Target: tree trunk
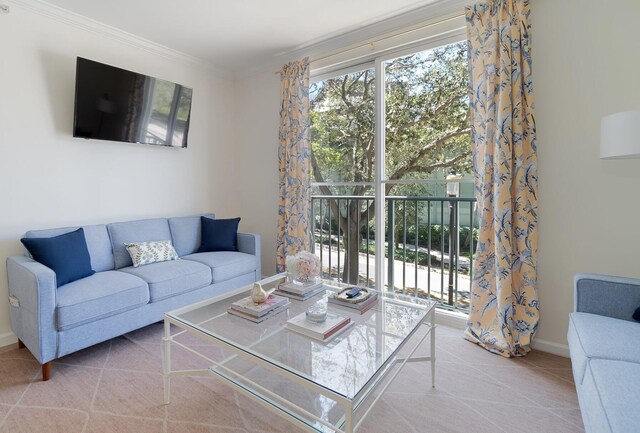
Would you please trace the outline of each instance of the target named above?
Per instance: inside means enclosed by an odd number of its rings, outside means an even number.
[[[360,229],[364,221],[358,221],[358,214],[361,210],[357,200],[353,200],[347,208],[347,213],[346,218],[340,218],[340,227],[343,234],[343,240],[345,248],[345,253],[343,261],[343,274],[342,281],[349,284],[357,285],[359,282],[359,248],[361,241]]]
[[[345,244],[344,271],[345,269],[343,281],[347,283],[357,285],[359,282],[359,255],[360,235],[359,230],[355,227],[351,227],[350,233],[344,238]]]

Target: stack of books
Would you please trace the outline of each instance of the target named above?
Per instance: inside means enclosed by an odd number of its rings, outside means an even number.
[[[325,321],[320,323],[308,321],[306,317],[306,313],[302,313],[288,320],[285,326],[288,329],[309,337],[325,342],[349,327],[353,323],[350,318],[328,313]]]
[[[227,312],[254,322],[259,323],[289,308],[290,302],[288,298],[271,294],[264,303],[257,304],[253,302],[251,296],[244,298],[232,303]]]
[[[326,289],[321,282],[305,284],[298,284],[291,282],[286,282],[279,285],[276,293],[282,296],[297,300],[304,301],[325,291]]]
[[[351,287],[334,293],[328,296],[328,302],[332,304],[358,311],[361,314],[363,314],[377,304],[378,297],[377,292],[366,288],[361,288],[360,292],[357,296],[350,298],[346,298],[345,292],[352,288]]]

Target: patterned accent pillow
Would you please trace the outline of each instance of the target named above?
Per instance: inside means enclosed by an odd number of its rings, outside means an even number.
[[[178,260],[179,258],[170,240],[165,240],[163,241],[154,241],[130,243],[124,243],[124,245],[131,257],[134,267],[138,267],[142,265],[165,261]]]

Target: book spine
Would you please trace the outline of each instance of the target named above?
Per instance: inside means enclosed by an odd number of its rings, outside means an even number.
[[[362,307],[360,310],[360,314],[363,314],[375,306],[376,304],[377,299],[367,305]]]
[[[315,339],[319,341],[326,342],[336,334],[340,333],[340,332],[354,323],[349,319],[323,333],[316,332],[309,329],[309,328],[291,323],[287,323],[285,327],[290,330],[311,338]]]
[[[288,309],[291,303],[286,303],[274,309],[270,310],[267,314],[260,316],[256,316],[239,311],[234,309],[230,307],[227,310],[228,313],[236,316],[244,318],[251,321],[255,323],[259,323],[284,311]]]
[[[278,291],[278,293],[280,296],[284,296],[290,298],[288,299],[301,300],[299,301],[304,300],[302,296],[295,294],[288,293],[286,292]]]
[[[237,312],[255,317],[260,317],[269,313],[270,310],[264,310],[264,312],[259,312],[259,313],[250,309],[246,309],[239,307],[235,306],[231,306],[230,309]]]
[[[328,300],[329,303],[351,309],[358,310],[363,312],[371,308],[377,302],[377,297],[369,300],[364,301],[360,303],[350,303],[341,301],[330,297]]]
[[[272,311],[286,304],[285,302],[281,302],[281,303],[271,306],[262,310],[256,310],[249,308],[232,304],[230,307],[237,311],[257,317],[260,317],[268,314]]]
[[[351,322],[351,318],[348,318],[337,324],[333,327],[324,332],[323,337],[323,339],[326,339],[333,334]]]
[[[323,334],[318,333],[314,331],[312,331],[307,328],[293,324],[289,323],[287,323],[286,328],[299,333],[308,337],[323,341]]]
[[[352,309],[358,309],[361,307],[357,306],[360,304],[349,303],[336,300],[332,298],[328,298],[328,302],[332,304],[341,306]]]
[[[298,294],[302,295],[306,293],[317,289],[323,286],[322,282],[306,286],[299,286],[289,283],[285,283],[287,284],[282,284],[278,286],[278,290],[286,292]]]
[[[288,298],[300,301],[304,301],[318,295],[322,293],[322,291],[320,291],[313,293],[309,295],[300,295],[292,293],[280,291],[276,292],[282,296],[288,297]]]
[[[241,312],[236,311],[230,308],[227,311],[228,313],[247,320],[251,321],[255,323],[259,323],[265,319],[267,317],[257,317],[245,314]]]

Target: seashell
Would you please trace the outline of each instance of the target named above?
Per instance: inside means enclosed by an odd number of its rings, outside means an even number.
[[[260,283],[256,282],[253,286],[251,293],[251,297],[253,302],[258,304],[263,303],[267,300],[270,295],[275,289],[265,290],[262,287]]]

